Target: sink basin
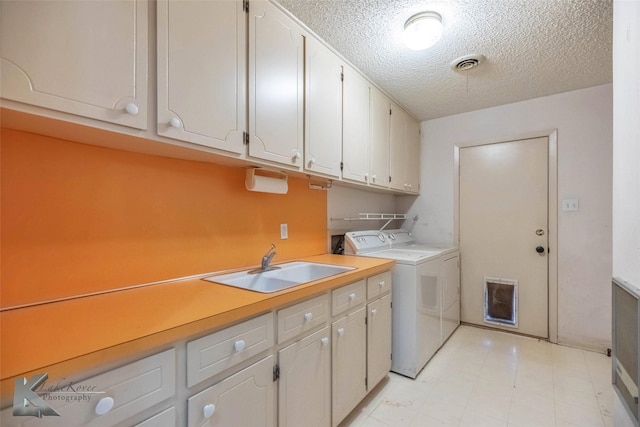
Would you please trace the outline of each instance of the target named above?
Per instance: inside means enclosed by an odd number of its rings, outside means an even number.
[[[342,266],[307,262],[292,262],[276,265],[277,269],[270,270],[253,274],[248,272],[251,270],[221,275],[217,275],[206,277],[203,280],[263,293],[270,293],[279,291],[303,284],[309,282],[325,278],[355,269],[355,267]]]

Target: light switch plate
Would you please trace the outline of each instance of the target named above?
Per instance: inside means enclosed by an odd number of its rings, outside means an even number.
[[[286,224],[280,224],[280,233],[281,239],[287,239],[288,237],[288,225]]]
[[[563,199],[562,202],[562,211],[579,211],[579,199]]]

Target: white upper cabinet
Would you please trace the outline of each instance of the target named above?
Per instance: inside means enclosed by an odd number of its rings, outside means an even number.
[[[418,122],[393,102],[391,105],[390,128],[390,149],[389,153],[390,163],[390,180],[389,185],[391,189],[403,191],[410,193],[418,193],[419,177],[419,127]]]
[[[390,117],[390,100],[378,90],[372,87],[370,94],[370,178],[370,185],[378,187],[389,188],[389,177]]]
[[[304,78],[304,52],[305,38],[299,25],[272,3],[265,1],[252,1],[250,5],[249,18],[249,129],[250,136],[249,151],[250,156],[298,170],[303,170]]]
[[[419,194],[420,186],[420,172],[421,146],[420,123],[409,116],[407,136],[407,145],[406,176],[406,191],[413,194]]]
[[[148,5],[147,0],[124,0],[117,1],[0,1],[1,29],[1,96],[6,99],[141,129],[147,128]]]
[[[246,129],[246,17],[241,0],[223,1],[195,1],[161,0],[157,2],[158,68],[158,116],[157,131],[159,135],[237,153],[244,153],[243,133]]]
[[[342,81],[343,65],[339,58],[329,49],[316,39],[309,37],[306,41],[306,75],[305,146],[305,169],[339,179],[341,173],[340,166],[342,159],[343,88]]]
[[[344,71],[343,94],[343,167],[342,176],[344,180],[354,181],[363,184],[367,184],[369,176],[370,119],[369,115],[370,101],[370,83],[351,67],[345,66]]]

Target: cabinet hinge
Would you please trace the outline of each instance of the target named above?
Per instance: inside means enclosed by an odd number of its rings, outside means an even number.
[[[389,110],[389,115],[392,115],[392,109]]]
[[[365,377],[365,389],[368,388],[368,379],[369,378]]]
[[[275,364],[273,370],[273,382],[277,381],[279,379],[280,373],[279,365],[277,364]]]
[[[340,162],[340,171],[343,171],[344,165],[344,163],[342,162]]]
[[[340,77],[341,77],[341,81],[344,81],[344,72],[341,72]]]
[[[368,317],[365,317],[365,325],[368,325]]]
[[[245,131],[243,131],[243,144],[245,145],[249,145],[249,133]]]
[[[247,0],[243,0],[243,11],[246,13],[250,12],[249,11],[249,1]]]

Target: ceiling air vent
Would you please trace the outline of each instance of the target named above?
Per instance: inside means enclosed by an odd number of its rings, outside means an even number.
[[[466,71],[476,67],[486,60],[486,58],[484,55],[476,54],[469,55],[463,56],[454,60],[451,64],[451,68],[455,71]]]

